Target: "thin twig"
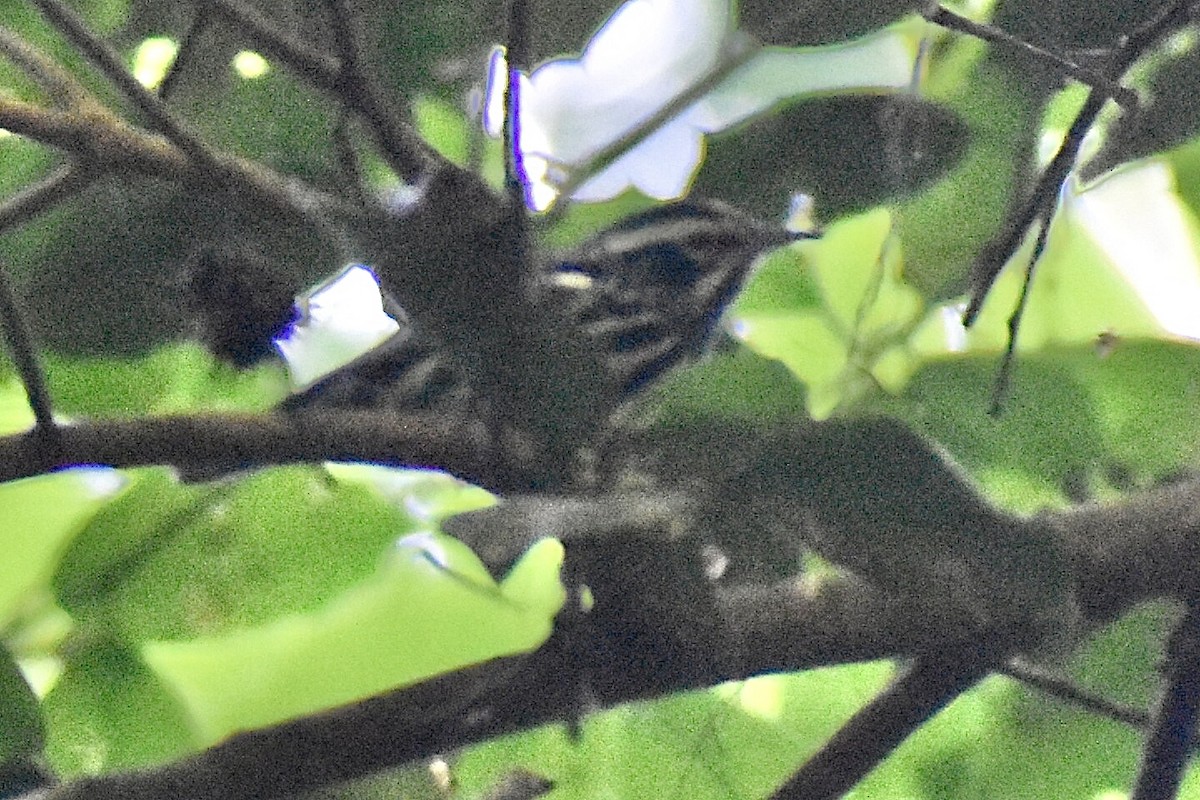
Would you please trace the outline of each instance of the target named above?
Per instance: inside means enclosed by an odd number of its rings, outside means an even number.
[[[103,175],[103,170],[93,169],[79,163],[63,165],[38,183],[23,188],[0,204],[0,232],[7,231],[33,219],[64,201],[76,195]]]
[[[35,432],[44,437],[52,436],[56,430],[50,396],[29,328],[13,290],[6,265],[0,263],[0,325],[19,375],[25,388],[29,403],[35,419]]]
[[[996,237],[984,247],[973,266],[969,289],[970,299],[963,318],[963,325],[970,326],[978,316],[984,300],[999,273],[1019,247],[1030,227],[1040,218],[1048,220],[1052,217],[1056,199],[1063,183],[1074,166],[1086,135],[1096,122],[1109,97],[1108,90],[1093,86],[1054,157],[1041,174],[1029,198],[1010,212]],[[1152,45],[1170,32],[1190,22],[1194,0],[1177,0],[1130,34],[1121,38],[1111,52],[1102,74],[1107,84],[1118,83],[1133,63]]]
[[[1103,91],[1123,108],[1130,111],[1138,106],[1137,92],[1116,82],[1093,69],[1083,66],[1059,53],[1051,51],[1014,36],[994,26],[977,22],[947,9],[939,3],[935,3],[923,13],[926,20],[947,29],[972,36],[986,42],[1003,45],[1033,58],[1050,64],[1076,81]]]
[[[343,107],[339,109],[332,134],[334,154],[337,165],[337,172],[341,194],[365,206],[371,201],[351,129],[353,121],[348,110]]]
[[[159,98],[165,101],[171,96],[182,74],[184,67],[191,62],[197,52],[200,38],[212,22],[211,3],[206,0],[201,0],[197,4],[192,18],[181,39],[172,62],[155,89]]]
[[[1145,711],[1127,704],[1117,702],[1082,688],[1065,678],[1018,658],[1011,660],[997,671],[1052,697],[1077,705],[1085,710],[1122,723],[1140,730],[1149,729],[1151,716]]]
[[[521,117],[520,76],[529,70],[529,43],[528,6],[525,0],[509,0],[508,39],[505,50],[506,76],[504,102],[503,140],[505,144],[505,181],[511,204],[523,207],[528,184],[521,147]]]
[[[1191,751],[1200,715],[1200,602],[1189,602],[1170,639],[1165,665],[1165,687],[1154,717],[1153,727],[1145,743],[1137,777],[1130,800],[1172,800],[1176,798]]]
[[[1010,384],[1011,373],[1015,360],[1016,346],[1022,319],[1027,307],[1035,272],[1045,247],[1050,226],[1049,220],[1043,220],[1041,224],[1033,250],[1026,268],[1026,272],[1017,304],[1008,322],[1008,336],[1005,349],[993,388],[989,415],[997,417],[1002,414],[1005,401]]]
[[[156,94],[146,89],[130,72],[119,55],[106,43],[94,35],[75,11],[68,7],[60,0],[31,0],[53,26],[67,38],[149,121],[152,127],[165,136],[192,160],[210,169],[220,170],[220,163],[214,154],[190,128],[173,114]]]
[[[431,148],[407,125],[390,111],[391,104],[365,64],[357,30],[354,12],[347,0],[326,0],[330,13],[335,50],[338,60],[336,94],[345,104],[362,115],[393,170],[404,182],[415,183],[428,174],[432,167],[446,165],[446,161]]]
[[[963,324],[968,327],[976,320],[986,297],[997,276],[1018,249],[1028,230],[1040,217],[1049,220],[1060,189],[1074,165],[1085,136],[1098,118],[1108,97],[1094,88],[1089,94],[1059,149],[1038,180],[1033,192],[1026,202],[1016,208],[1002,225],[998,236],[984,247],[972,268],[970,300],[964,313]]]

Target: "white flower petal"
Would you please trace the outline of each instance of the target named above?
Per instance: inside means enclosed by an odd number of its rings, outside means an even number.
[[[370,269],[362,265],[352,265],[335,277],[314,288],[298,304],[302,310],[301,319],[290,327],[283,337],[276,341],[276,347],[286,362],[294,389],[299,391],[380,344],[399,330],[398,322],[384,312],[378,281]]]
[[[685,193],[703,155],[703,136],[735,125],[793,96],[844,89],[892,90],[909,85],[922,28],[920,21],[898,25],[851,43],[817,48],[760,48],[736,28],[730,0],[631,0],[623,5],[593,37],[579,59],[559,59],[545,63],[520,82],[520,142],[529,203],[538,210],[548,207],[567,186],[573,186],[573,199],[595,201],[609,199],[632,187],[658,199],[673,199]],[[580,171],[594,168],[592,162],[682,99],[703,91],[710,81],[717,86],[576,187]],[[494,135],[500,131],[505,69],[502,60],[494,58],[490,71],[487,128]]]

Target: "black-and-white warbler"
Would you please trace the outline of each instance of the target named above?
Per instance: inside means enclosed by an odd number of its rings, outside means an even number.
[[[597,234],[573,250],[550,259],[539,270],[531,302],[549,304],[568,320],[563,333],[580,337],[597,354],[611,411],[674,367],[705,352],[717,330],[720,317],[740,289],[761,254],[776,247],[813,235],[769,225],[721,202],[690,201],[659,207],[634,215]],[[421,330],[417,323],[402,323],[401,330],[383,344],[283,402],[282,409],[293,411],[311,407],[387,407],[401,409],[464,409],[485,399],[452,357]]]

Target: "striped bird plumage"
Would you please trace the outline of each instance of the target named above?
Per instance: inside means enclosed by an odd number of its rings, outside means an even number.
[[[664,206],[634,215],[597,234],[573,250],[548,261],[535,284],[533,302],[552,304],[566,315],[569,330],[597,349],[617,406],[654,382],[675,366],[704,354],[714,340],[722,313],[737,294],[761,254],[768,250],[813,234],[799,234],[768,225],[722,203],[691,201]],[[479,399],[465,372],[413,323],[404,321],[400,331],[383,344],[283,402],[280,408],[292,411],[310,407],[388,407],[404,410],[465,410]]]

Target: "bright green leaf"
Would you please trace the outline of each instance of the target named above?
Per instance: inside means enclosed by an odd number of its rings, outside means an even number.
[[[372,573],[392,542],[411,530],[412,521],[365,487],[332,483],[311,467],[269,469],[230,485],[195,487],[178,485],[161,472],[146,473],[122,499],[109,507],[79,536],[62,564],[56,583],[63,606],[80,618],[102,619],[133,640],[187,636],[265,622],[285,614],[313,609]]]
[[[369,696],[486,659],[533,649],[546,639],[563,597],[557,574],[562,550],[555,547],[531,550],[532,562],[514,572],[514,583],[498,587],[470,552],[433,553],[412,548],[398,552],[377,574],[358,584],[323,608],[307,614],[287,616],[261,626],[183,642],[154,642],[144,645],[145,659],[183,698],[207,741],[214,741],[236,730],[258,727]]]
[[[100,468],[72,470],[0,484],[0,507],[5,511],[0,523],[0,552],[21,555],[4,559],[0,574],[0,629],[4,628],[21,609],[22,602],[28,593],[46,584],[53,574],[60,556],[71,540],[122,485],[122,478],[112,470]]]

